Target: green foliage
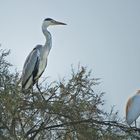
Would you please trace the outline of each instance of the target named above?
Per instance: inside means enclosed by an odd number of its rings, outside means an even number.
[[[135,128],[130,128],[123,124],[119,118],[117,112],[114,112],[112,109],[110,113],[103,112],[103,107],[104,103],[103,99],[104,92],[98,93],[96,90],[100,82],[100,79],[92,78],[91,70],[89,73],[85,67],[79,66],[76,72],[72,69],[71,77],[67,80],[56,81],[49,84],[45,81],[45,84],[40,85],[41,92],[34,88],[33,92],[30,90],[22,91],[19,83],[19,73],[11,73],[9,69],[12,66],[5,60],[9,52],[0,50],[0,98],[0,140],[41,140],[45,139],[50,140],[101,140],[114,140],[137,139],[140,137],[138,134],[140,133],[139,129]]]

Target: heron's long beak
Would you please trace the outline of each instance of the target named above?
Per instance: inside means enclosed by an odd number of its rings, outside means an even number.
[[[57,21],[53,21],[53,24],[56,25],[68,25],[65,23]]]

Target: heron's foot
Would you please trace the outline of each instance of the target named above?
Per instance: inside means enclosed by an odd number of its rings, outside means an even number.
[[[37,88],[40,93],[42,93],[39,87],[38,83],[37,81],[36,86]]]

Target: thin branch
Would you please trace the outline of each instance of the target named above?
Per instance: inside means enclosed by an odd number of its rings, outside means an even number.
[[[128,127],[127,125],[120,123],[115,122],[117,121],[101,121],[90,119],[86,119],[88,120],[84,120],[69,122],[63,123],[55,125],[45,127],[41,127],[38,129],[33,130],[28,133],[28,135],[31,134],[35,133],[39,133],[40,131],[45,130],[52,129],[52,128],[54,129],[55,128],[67,126],[76,125],[83,123],[94,123],[99,125],[110,126],[114,126],[119,128],[124,131],[129,132],[135,131],[136,132],[140,132],[140,128],[132,127]]]

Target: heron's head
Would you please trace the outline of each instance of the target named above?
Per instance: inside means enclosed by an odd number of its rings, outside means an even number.
[[[43,25],[46,27],[53,25],[66,25],[66,24],[55,20],[50,18],[46,18],[45,20],[44,18]]]

